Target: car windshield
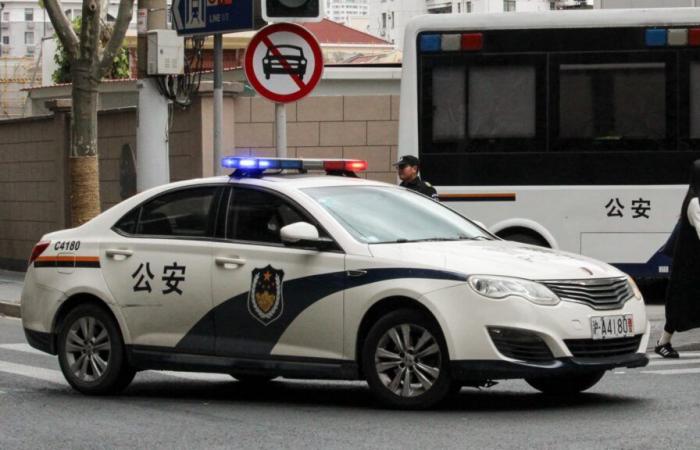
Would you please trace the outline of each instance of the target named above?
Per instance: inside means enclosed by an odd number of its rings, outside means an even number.
[[[339,186],[335,187],[307,188],[302,190],[326,210],[353,236],[361,242],[371,244],[412,242],[493,239],[491,235],[457,213],[427,197],[402,188],[374,186]]]

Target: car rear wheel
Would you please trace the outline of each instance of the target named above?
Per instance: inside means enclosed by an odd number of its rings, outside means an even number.
[[[431,407],[442,400],[450,393],[452,386],[447,348],[439,326],[422,312],[414,310],[398,310],[384,316],[371,327],[363,346],[361,363],[371,391],[380,402],[388,407],[408,409],[422,409]]]
[[[580,393],[592,387],[600,381],[605,372],[603,371],[596,371],[578,375],[568,375],[553,377],[529,378],[525,380],[528,384],[543,393],[553,395],[571,395]]]
[[[136,371],[127,364],[121,334],[113,318],[102,308],[96,305],[89,304],[79,306],[70,312],[65,319],[58,336],[58,356],[61,369],[66,379],[72,387],[84,394],[93,395],[120,393],[133,379]]]

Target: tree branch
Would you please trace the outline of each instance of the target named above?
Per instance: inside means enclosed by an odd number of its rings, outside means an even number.
[[[70,61],[77,59],[79,55],[79,40],[72,27],[71,23],[65,15],[59,0],[44,0],[44,4],[52,24],[60,41],[68,56]]]
[[[133,6],[134,0],[121,0],[116,21],[112,30],[111,36],[104,50],[101,60],[97,69],[99,78],[105,75],[111,67],[116,54],[121,47],[128,27],[132,17]]]

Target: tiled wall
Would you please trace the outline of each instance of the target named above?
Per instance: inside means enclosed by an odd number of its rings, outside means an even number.
[[[399,96],[379,96],[344,96],[310,97],[286,105],[288,155],[311,158],[357,158],[368,160],[368,171],[363,175],[367,178],[392,183],[396,183],[396,175],[390,164],[397,159]],[[271,156],[275,155],[274,104],[259,97],[240,97],[235,99],[235,153],[240,155]]]

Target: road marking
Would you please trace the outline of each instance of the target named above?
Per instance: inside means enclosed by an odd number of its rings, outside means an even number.
[[[3,361],[0,361],[0,372],[3,372],[41,380],[53,383],[65,385],[66,383],[64,376],[60,371],[29,366],[20,364],[16,364]]]
[[[641,371],[641,373],[661,375],[670,375],[691,374],[700,373],[700,368],[690,368],[688,369],[673,369],[661,370],[645,371]]]
[[[683,351],[679,352],[681,358],[686,357],[700,357],[700,351]],[[647,356],[651,359],[662,359],[662,357],[661,356],[654,353],[648,353]]]
[[[152,373],[161,374],[184,379],[203,381],[231,381],[234,379],[232,377],[226,374],[210,373],[189,372],[171,371],[149,371]]]
[[[0,344],[0,349],[36,354],[47,356],[54,356],[36,349],[25,343],[16,343],[14,344]]]
[[[700,363],[700,359],[686,359],[680,358],[678,359],[663,359],[661,360],[657,359],[650,361],[649,365],[652,366],[673,365],[677,365],[694,364]]]

